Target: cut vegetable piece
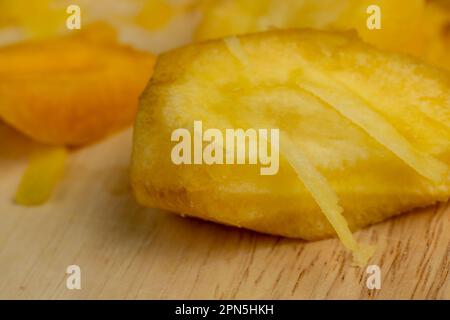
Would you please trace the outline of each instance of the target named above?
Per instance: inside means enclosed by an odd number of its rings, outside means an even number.
[[[444,119],[450,109],[450,78],[446,72],[428,66],[408,57],[379,51],[348,34],[307,30],[277,30],[190,45],[161,55],[151,82],[143,93],[135,126],[131,174],[132,185],[137,199],[143,205],[160,208],[199,218],[267,233],[311,240],[338,235],[349,249],[355,250],[355,261],[364,262],[373,250],[357,244],[350,232],[413,209],[445,201],[450,197],[450,181],[443,169],[450,161],[450,147],[440,138],[438,148],[429,148],[441,130],[436,130],[436,124]],[[254,165],[176,165],[171,160],[172,148],[176,145],[170,138],[175,129],[186,128],[193,137],[194,121],[202,121],[204,130],[217,129],[223,133],[228,129],[277,129],[281,131],[279,170],[274,176],[260,175],[261,162]],[[415,122],[420,123],[419,140],[404,136],[405,129],[397,130],[398,110],[390,111],[399,104],[394,95],[402,97],[401,108],[418,108],[413,114]],[[386,138],[370,131],[378,124],[389,129]],[[383,97],[383,112],[372,106]],[[369,101],[363,93],[363,89],[373,96]],[[352,82],[362,83],[360,87],[348,85]],[[346,116],[338,107],[347,108]],[[420,93],[410,89],[421,88]],[[434,121],[422,121],[426,117]]]
[[[49,200],[56,185],[59,181],[63,174],[67,157],[67,152],[65,148],[47,148],[49,149],[37,151],[32,157],[19,185],[15,198],[16,203],[25,206],[34,206],[43,204]]]
[[[76,35],[14,45],[0,48],[0,88],[0,116],[6,123],[35,140],[45,144],[78,146],[94,142],[131,124],[134,119],[140,94],[151,75],[155,57],[150,54],[136,51],[128,47],[118,45],[107,31],[97,29],[91,35],[88,29]]]
[[[339,199],[337,195],[323,176],[308,160],[301,150],[296,149],[289,136],[281,132],[280,138],[283,144],[282,151],[282,155],[285,156],[291,166],[293,167],[299,178],[305,185],[307,190],[309,191],[336,232],[339,238],[347,249],[353,252],[355,263],[359,266],[365,266],[373,253],[373,249],[366,246],[362,246],[356,242],[349,228],[346,219],[342,216],[343,209],[339,204]]]

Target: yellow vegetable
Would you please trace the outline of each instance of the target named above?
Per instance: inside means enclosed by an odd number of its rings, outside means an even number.
[[[119,45],[115,39],[115,33],[106,26],[96,25],[68,36],[51,38],[46,40],[26,42],[0,48],[0,117],[4,122],[33,139],[44,144],[78,146],[92,143],[128,126],[133,122],[138,104],[138,98],[151,75],[155,57],[151,54],[134,50],[127,46]]]
[[[142,96],[135,126],[131,176],[134,191],[139,203],[200,218],[268,233],[311,240],[338,235],[345,246],[355,253],[355,262],[362,266],[374,249],[357,243],[350,232],[416,208],[447,200],[450,196],[450,77],[448,73],[426,65],[410,57],[378,50],[347,33],[306,30],[279,30],[195,44],[160,55],[154,75]],[[170,160],[173,143],[170,136],[178,127],[191,130],[195,120],[201,120],[205,127],[223,130],[230,128],[280,128],[280,154],[279,173],[271,176],[262,176],[257,165],[176,165]]]
[[[33,155],[19,185],[15,198],[16,203],[25,206],[31,206],[40,205],[46,202],[51,196],[53,191],[63,174],[67,157],[67,151],[63,148],[46,148],[48,149],[38,151]]]

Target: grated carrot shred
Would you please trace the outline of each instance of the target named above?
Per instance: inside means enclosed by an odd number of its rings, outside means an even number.
[[[29,206],[35,206],[43,204],[49,200],[56,185],[61,178],[63,174],[67,157],[67,150],[62,147],[57,147],[53,148],[48,148],[44,150],[37,151],[31,158],[27,168],[22,178],[15,196],[15,202],[20,205]]]
[[[326,179],[314,166],[307,158],[302,151],[297,149],[288,134],[281,131],[281,150],[280,154],[284,156],[296,173],[298,178],[305,186],[308,191],[312,196],[331,225],[342,243],[353,255],[353,265],[360,267],[364,267],[373,255],[376,249],[374,246],[359,244],[354,237],[343,214],[342,216],[343,209],[339,204],[339,198]],[[232,55],[245,67],[249,65],[249,60],[238,38],[233,36],[224,39],[225,44]],[[249,124],[254,124],[252,119],[246,119]]]

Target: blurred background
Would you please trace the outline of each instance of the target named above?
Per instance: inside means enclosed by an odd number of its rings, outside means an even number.
[[[158,53],[189,42],[194,39],[201,40],[233,34],[260,31],[272,28],[284,28],[301,27],[344,30],[356,30],[363,39],[384,48],[420,56],[440,65],[447,63],[449,36],[450,0],[248,0],[45,0],[0,0],[0,45],[31,39],[40,39],[69,32],[65,26],[65,22],[68,16],[66,10],[69,5],[76,4],[81,8],[83,26],[100,21],[108,23],[118,31],[120,41],[131,44],[137,48]],[[366,28],[367,7],[374,4],[380,6],[382,17],[382,30],[375,32]]]
[[[67,0],[0,0],[0,44],[4,45],[30,39],[41,39],[53,36],[66,34],[70,32],[66,27],[65,21],[69,15],[66,10],[69,5],[75,4],[80,7],[83,27],[92,23],[102,21],[114,27],[118,32],[120,41],[131,44],[137,48],[154,52],[160,52],[190,41],[195,23],[199,21],[198,0],[117,0],[113,1],[105,0],[79,0],[75,1]]]

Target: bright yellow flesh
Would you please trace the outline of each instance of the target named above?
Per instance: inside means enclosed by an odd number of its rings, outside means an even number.
[[[280,138],[282,142],[281,147],[281,154],[285,157],[289,164],[294,170],[314,199],[336,232],[345,247],[353,252],[356,264],[362,266],[366,264],[373,252],[371,248],[359,245],[354,238],[345,219],[342,215],[343,210],[339,203],[339,199],[337,195],[330,186],[326,179],[310,162],[303,152],[293,143],[288,135],[282,132]],[[238,38],[233,36],[224,40],[231,54],[239,60],[243,68],[251,69],[249,59]],[[263,123],[253,122],[250,117],[244,120],[247,125],[253,124],[257,127]],[[303,69],[308,69],[307,63]]]
[[[94,26],[77,34],[40,41],[27,42],[0,48],[0,117],[3,121],[36,141],[49,145],[60,145],[79,146],[94,142],[131,124],[135,117],[139,96],[151,75],[155,59],[153,55],[137,51],[125,46],[117,44],[113,31],[99,26]]]
[[[23,176],[16,194],[15,199],[16,203],[25,206],[31,206],[40,205],[44,203],[50,198],[55,187],[64,172],[67,155],[66,149],[62,148],[47,148],[49,149],[37,151],[32,158]]]
[[[448,74],[422,64],[408,57],[381,52],[346,34],[314,31],[272,31],[263,33],[193,45],[162,55],[159,59],[153,79],[143,95],[136,123],[132,169],[132,182],[138,200],[145,205],[162,208],[202,218],[273,234],[310,239],[316,239],[337,234],[347,248],[353,250],[360,265],[367,260],[370,250],[358,244],[349,232],[411,209],[447,200],[450,195],[448,168],[450,161],[450,79]],[[195,120],[202,120],[204,128],[280,128],[280,170],[276,176],[260,176],[258,166],[228,165],[176,166],[170,161],[171,133],[176,128],[191,128]]]

